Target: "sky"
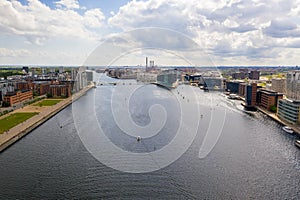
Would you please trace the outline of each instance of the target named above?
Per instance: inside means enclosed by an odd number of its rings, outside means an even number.
[[[144,65],[146,55],[158,65],[192,65],[201,66],[214,65],[218,66],[230,65],[249,66],[253,65],[292,66],[300,65],[300,0],[272,0],[268,1],[258,0],[145,0],[64,0],[0,0],[0,65],[62,65],[66,66],[97,65]]]

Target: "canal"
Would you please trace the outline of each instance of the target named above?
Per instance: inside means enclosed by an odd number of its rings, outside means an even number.
[[[182,85],[171,91],[150,84],[144,85],[131,80],[120,80],[117,85],[104,85],[92,90],[18,142],[0,154],[0,199],[89,199],[93,198],[114,199],[298,199],[300,195],[300,152],[293,143],[297,136],[289,135],[282,131],[281,126],[260,113],[244,113],[238,101],[227,100],[220,92],[204,92],[195,87]],[[136,141],[136,136],[141,136],[141,141]],[[102,78],[111,81],[107,76]]]

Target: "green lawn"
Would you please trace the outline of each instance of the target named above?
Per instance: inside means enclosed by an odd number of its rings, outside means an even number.
[[[57,99],[47,99],[45,100],[44,100],[36,104],[33,105],[38,106],[52,106],[60,102],[61,101],[63,100]]]
[[[7,131],[13,127],[23,122],[37,114],[39,113],[14,113],[2,119],[0,119],[0,134],[5,133],[3,132]]]

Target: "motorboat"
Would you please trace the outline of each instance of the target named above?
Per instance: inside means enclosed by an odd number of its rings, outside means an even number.
[[[290,134],[293,134],[294,132],[291,127],[287,126],[284,126],[282,129],[286,132]]]
[[[295,140],[294,144],[295,144],[296,147],[300,148],[300,140]]]

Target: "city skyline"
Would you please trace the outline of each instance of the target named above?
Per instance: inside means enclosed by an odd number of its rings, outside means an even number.
[[[0,36],[0,65],[83,65],[88,57],[97,47],[105,42],[112,45],[115,40],[110,41],[111,38],[125,35],[126,41],[138,43],[140,49],[120,60],[116,65],[134,65],[143,64],[145,56],[149,55],[149,50],[145,51],[149,46],[149,40],[154,44],[159,44],[160,51],[151,51],[149,57],[153,58],[157,64],[186,65],[186,61],[181,56],[196,64],[201,63],[202,56],[198,58],[198,54],[189,50],[196,44],[211,61],[202,65],[212,64],[218,66],[222,65],[287,66],[297,66],[300,58],[300,1],[271,1],[267,3],[263,1],[202,1],[194,1],[182,2],[177,0],[161,1],[156,0],[138,1],[121,0],[115,1],[104,1],[62,0],[58,1],[40,0],[31,0],[11,1],[5,0],[0,2],[0,27],[1,31]],[[145,37],[142,31],[135,31],[141,29],[151,29],[155,26],[157,31],[152,31],[150,37]],[[189,42],[182,42],[181,38],[177,41],[170,32],[175,32],[182,35]]]

